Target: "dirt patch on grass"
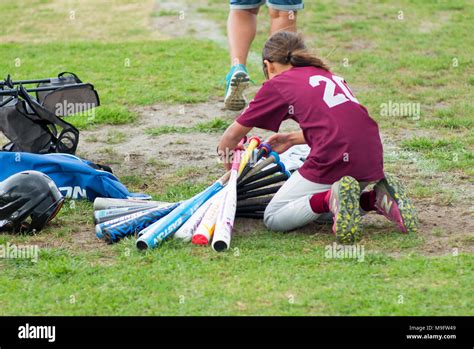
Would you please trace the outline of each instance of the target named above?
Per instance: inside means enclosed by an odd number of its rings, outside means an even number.
[[[176,105],[158,104],[151,106],[135,108],[139,116],[138,120],[133,125],[104,126],[88,131],[83,131],[78,149],[81,156],[100,163],[111,163],[118,175],[128,174],[130,170],[138,170],[148,163],[157,163],[166,167],[169,173],[183,166],[203,166],[214,167],[217,160],[216,149],[218,135],[209,133],[198,134],[194,133],[170,133],[158,135],[151,135],[149,130],[168,126],[189,128],[201,122],[209,121],[217,117],[230,120],[236,115],[222,109],[220,101],[216,99],[205,103],[186,105]],[[120,143],[112,145],[107,144],[107,140],[109,132],[123,132],[127,135]],[[87,141],[91,139],[95,142]]]
[[[154,165],[155,170],[166,169],[166,173],[171,173],[183,167],[197,167],[212,171],[220,166],[215,151],[222,132],[174,132],[156,135],[150,134],[150,130],[170,126],[178,128],[183,127],[191,129],[200,123],[212,121],[217,118],[232,122],[238,113],[223,109],[223,99],[215,98],[205,103],[177,105],[157,104],[150,106],[135,108],[135,112],[139,115],[137,122],[131,125],[105,125],[92,130],[82,131],[78,151],[78,155],[89,160],[100,163],[110,164],[118,176],[139,173],[148,165]],[[108,144],[109,133],[125,133],[126,137],[113,144]],[[286,131],[297,130],[297,125],[290,121],[281,129]],[[265,138],[273,133],[255,129],[255,134]]]
[[[75,251],[79,252],[84,251],[108,252],[109,250],[104,243],[95,237],[93,225],[82,225],[74,229],[72,227],[67,236],[63,237],[52,237],[51,234],[39,234],[31,239],[30,243],[36,244],[41,248],[65,248],[72,252]],[[50,227],[50,229],[54,227]]]
[[[425,20],[420,22],[419,27],[420,34],[421,33],[428,34],[439,30],[450,21],[451,17],[451,13],[449,12],[439,12],[437,18],[433,20],[429,21]]]
[[[474,189],[470,183],[466,181],[466,176],[456,171],[447,172],[437,170],[435,166],[421,155],[415,152],[406,152],[394,143],[394,139],[402,139],[407,135],[401,135],[395,132],[392,137],[384,135],[384,143],[385,157],[397,158],[396,168],[391,170],[408,187],[417,182],[430,193],[422,197],[417,197],[414,193],[412,196],[420,219],[419,235],[423,237],[424,242],[420,247],[421,252],[434,255],[451,253],[456,249],[460,252],[474,252],[473,234],[474,230],[474,208],[472,204],[474,196]]]
[[[169,1],[165,0],[156,2],[155,11],[156,15],[152,23],[152,28],[165,35],[169,38],[180,37],[187,37],[191,36],[200,39],[213,41],[223,46],[227,44],[226,38],[221,32],[219,25],[215,22],[209,19],[204,15],[198,12],[199,2]]]
[[[204,14],[199,12],[199,8],[210,6],[205,2],[200,0],[196,1],[175,0],[171,1],[167,0],[157,1],[155,8],[155,17],[152,22],[152,29],[169,38],[191,37],[202,40],[210,40],[227,50],[228,46],[227,38],[218,23],[210,19]],[[253,52],[249,52],[248,61],[257,64],[261,64],[261,56]]]

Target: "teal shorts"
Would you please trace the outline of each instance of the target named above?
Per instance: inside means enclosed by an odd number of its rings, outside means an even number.
[[[253,9],[258,8],[266,3],[268,7],[278,10],[283,11],[295,11],[303,9],[304,5],[302,0],[230,0],[230,9]]]

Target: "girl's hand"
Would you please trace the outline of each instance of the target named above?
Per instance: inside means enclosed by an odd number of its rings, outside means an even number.
[[[232,149],[243,149],[243,145],[239,143],[246,135],[252,128],[247,127],[243,126],[238,123],[234,121],[227,129],[224,133],[221,139],[217,148],[218,155],[223,161],[224,169],[229,170],[232,166]]]
[[[272,150],[279,154],[284,152],[294,145],[292,139],[292,134],[288,133],[278,133],[276,134],[271,136],[267,141],[267,143],[271,146]]]
[[[225,170],[228,171],[232,168],[232,163],[230,162],[224,161],[224,164],[223,162]]]

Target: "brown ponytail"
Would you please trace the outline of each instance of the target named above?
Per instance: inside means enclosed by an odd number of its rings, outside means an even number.
[[[300,35],[292,32],[282,31],[273,34],[266,42],[262,54],[262,59],[271,62],[276,62],[282,64],[290,64],[296,67],[312,66],[326,70],[329,70],[328,66],[319,58],[307,50],[305,43]]]

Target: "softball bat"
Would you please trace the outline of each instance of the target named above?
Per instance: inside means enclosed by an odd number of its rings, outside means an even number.
[[[265,211],[267,205],[255,205],[251,206],[241,207],[237,208],[237,212],[240,213],[248,213],[261,211]]]
[[[254,136],[249,139],[249,144],[242,156],[241,159],[238,172],[240,174],[250,159],[251,156],[255,148],[259,146],[261,142],[259,138]]]
[[[241,213],[237,212],[236,215],[236,217],[241,218],[246,218],[259,219],[263,219],[264,215],[264,212],[260,212],[246,213]]]
[[[181,239],[186,242],[191,241],[193,235],[200,223],[204,215],[209,208],[213,201],[219,199],[222,192],[221,190],[220,192],[210,199],[205,202],[183,225],[179,228],[173,236],[176,239]]]
[[[103,229],[102,234],[105,241],[109,243],[114,243],[127,236],[133,235],[149,226],[167,215],[175,209],[179,204],[174,204],[167,207],[163,207],[152,209],[147,213],[143,215],[106,227]]]
[[[102,232],[106,227],[110,226],[138,217],[143,215],[147,213],[151,210],[154,208],[152,208],[147,210],[133,213],[123,216],[119,217],[115,219],[98,224],[95,227],[96,236],[100,239],[104,238]]]
[[[209,187],[197,195],[181,204],[165,217],[141,231],[137,240],[136,245],[138,249],[143,250],[150,248],[153,248],[159,245],[167,238],[176,232],[196,211],[202,204],[221,190],[230,177],[230,170],[226,174]]]
[[[272,151],[271,146],[267,143],[261,143],[259,148],[255,156],[253,156],[245,166],[242,172],[239,176],[239,178],[243,178],[262,157],[266,156]]]
[[[286,170],[285,167],[283,163],[279,162],[274,166],[270,168],[266,169],[254,174],[254,175],[246,177],[246,179],[245,179],[239,183],[237,187],[239,188],[249,183],[251,183],[263,178],[267,177],[278,172],[282,172],[283,174]]]
[[[274,196],[275,195],[268,195],[270,196],[265,196],[252,198],[248,199],[242,200],[237,201],[237,208],[242,207],[257,205],[268,205]]]
[[[228,249],[230,245],[236,210],[237,198],[236,183],[237,185],[238,170],[240,166],[240,152],[236,151],[233,164],[231,169],[231,173],[229,181],[225,190],[225,193],[220,206],[217,218],[214,234],[212,241],[212,248],[218,252],[223,251]]]
[[[128,199],[124,199],[102,198],[99,197],[94,200],[94,211],[119,208],[123,207],[144,206],[159,206],[168,205],[171,203],[156,201],[148,200]]]
[[[154,215],[158,217],[162,217],[162,212],[168,211],[168,213],[173,209],[177,207],[180,203],[172,204],[168,206],[164,207],[156,207],[141,211],[122,216],[99,224],[95,225],[96,236],[99,238],[104,238],[103,232],[106,228],[114,226],[115,227],[133,220],[133,221],[138,220],[149,215]]]
[[[244,176],[239,178],[238,181],[238,185],[244,180],[249,177],[252,176],[257,173],[269,166],[275,163],[280,163],[280,159],[279,155],[275,152],[271,151],[267,158],[260,161]]]
[[[252,190],[269,186],[270,185],[286,181],[291,175],[287,170],[286,172],[258,181],[253,182],[239,188],[238,189],[238,194],[243,193]]]
[[[221,202],[220,200],[214,200],[204,215],[199,225],[193,235],[192,239],[192,243],[198,245],[208,245],[210,240],[213,235]]]
[[[238,199],[241,200],[265,195],[270,194],[276,193],[282,186],[278,186],[274,186],[247,192],[238,195]]]
[[[101,210],[94,212],[94,222],[96,225],[104,222],[110,220],[121,217],[121,216],[130,214],[153,208],[156,206],[136,206],[134,207],[126,207],[113,209]]]

